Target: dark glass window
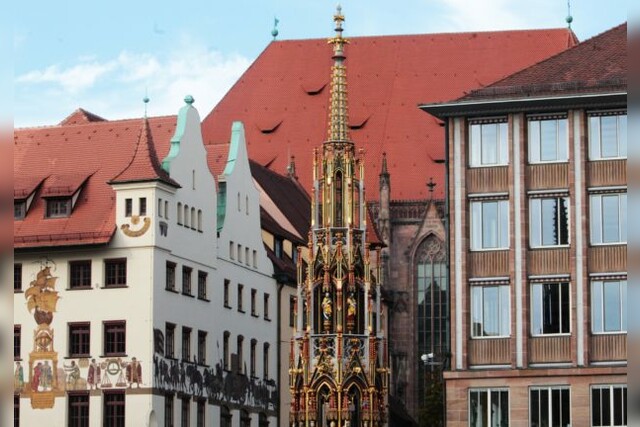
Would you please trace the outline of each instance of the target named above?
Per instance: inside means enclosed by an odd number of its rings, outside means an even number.
[[[206,400],[202,399],[198,399],[197,402],[197,412],[196,427],[205,427],[206,413]]]
[[[21,358],[21,325],[14,325],[14,360],[20,360]]]
[[[70,289],[82,289],[91,288],[91,260],[84,260],[82,261],[73,261],[69,262],[70,280]]]
[[[126,286],[127,282],[127,261],[125,257],[120,259],[115,259],[105,260],[105,287],[115,287]]]
[[[126,321],[111,321],[109,322],[104,322],[104,333],[103,337],[104,353],[105,356],[117,356],[126,354]]]
[[[46,200],[46,218],[53,218],[68,217],[71,212],[71,198],[51,198]]]
[[[186,295],[191,295],[191,288],[192,268],[184,266],[183,265],[182,272],[182,293]]]
[[[591,394],[591,401],[592,421],[591,425],[595,427],[614,426],[627,426],[627,385],[600,385],[592,387]]]
[[[535,388],[530,390],[530,426],[549,426],[568,427],[571,425],[570,414],[571,410],[570,403],[570,390],[567,388]]]
[[[124,391],[117,390],[119,391],[104,391],[103,404],[103,427],[125,427],[125,395]]]
[[[251,418],[248,411],[242,409],[240,413],[240,426],[243,427],[250,427],[251,425]]]
[[[173,358],[175,354],[175,331],[176,325],[172,323],[166,323],[165,330],[165,356],[169,358]]]
[[[20,263],[15,263],[14,266],[14,292],[17,291],[21,291],[22,289],[22,264]]]
[[[255,378],[256,374],[256,351],[257,341],[253,338],[250,343],[250,376]]]
[[[268,343],[264,343],[263,348],[263,377],[266,379],[270,378],[269,377],[269,356],[270,346]]]
[[[207,281],[208,275],[207,273],[202,271],[198,271],[198,298],[201,299],[206,300],[207,298]]]
[[[126,200],[125,198],[125,216],[127,217],[131,217],[132,215],[133,209],[132,200],[131,198],[127,198]]]
[[[237,338],[237,358],[238,362],[237,367],[237,372],[241,374],[244,374],[243,351],[244,338],[241,334]]]
[[[190,427],[190,398],[187,396],[185,396],[181,398],[181,427]]]
[[[220,409],[220,426],[223,427],[232,427],[232,415],[228,407],[224,406],[223,405]]]
[[[244,286],[242,284],[238,284],[237,293],[237,307],[238,311],[243,312],[243,290]]]
[[[532,286],[532,317],[531,326],[533,335],[562,334],[570,333],[570,287],[568,282],[560,283],[534,283]]]
[[[290,327],[294,327],[295,323],[295,315],[296,297],[294,296],[290,296],[289,309],[289,325]]]
[[[269,319],[269,294],[265,293],[263,299],[263,315],[265,319]]]
[[[14,218],[15,220],[19,220],[24,218],[26,214],[26,201],[24,200],[14,200]]]
[[[141,198],[139,198],[139,215],[142,216],[146,216],[147,212],[147,199],[143,197]]]
[[[229,345],[230,333],[226,330],[223,335],[223,363],[225,371],[230,369],[230,349]]]
[[[224,279],[224,287],[223,291],[224,295],[223,294],[224,307],[229,308],[230,308],[229,299],[229,294],[230,282],[228,279]]]
[[[553,198],[534,198],[530,200],[530,243],[531,247],[553,246],[565,245],[569,244],[569,202],[568,197],[557,197]]]
[[[190,361],[191,357],[191,333],[192,329],[187,327],[182,327],[182,359],[185,361]]]
[[[469,426],[473,427],[492,426],[500,427],[509,425],[509,394],[508,390],[481,389],[483,390],[470,390],[469,395]]]
[[[167,261],[166,266],[166,289],[168,290],[175,291],[175,276],[176,264],[172,262]]]
[[[68,323],[68,330],[69,333],[68,338],[68,351],[69,357],[90,357],[90,322],[83,322],[81,323]]]
[[[14,394],[14,412],[13,410],[14,418],[14,427],[19,427],[20,425],[20,395],[18,394]]]
[[[89,427],[89,396],[88,392],[78,393],[80,392],[74,392],[68,394],[68,427]]]
[[[173,421],[174,415],[174,398],[173,394],[168,394],[164,396],[164,427],[174,427]]]
[[[207,332],[203,331],[198,331],[198,363],[204,365],[206,364],[206,354],[207,336]]]
[[[256,296],[257,292],[255,289],[251,289],[251,313],[253,316],[257,316],[256,305]]]

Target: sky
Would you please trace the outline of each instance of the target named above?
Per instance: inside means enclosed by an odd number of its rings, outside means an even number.
[[[54,125],[79,107],[108,119],[141,117],[144,113],[143,97],[149,96],[148,112],[150,116],[176,114],[186,94],[191,94],[203,119],[271,41],[275,18],[279,19],[277,40],[292,39],[325,38],[332,35],[336,2],[325,0],[235,0],[222,2],[213,0],[194,0],[178,2],[140,0],[92,2],[73,0],[42,1],[36,8],[31,2],[21,2],[13,20],[14,122],[15,127]],[[346,37],[361,36],[566,27],[567,0],[407,0],[397,1],[361,0],[341,0]],[[572,28],[579,40],[585,40],[627,20],[631,0],[571,0]]]

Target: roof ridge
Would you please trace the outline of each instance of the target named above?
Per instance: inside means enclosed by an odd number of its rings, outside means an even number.
[[[128,121],[135,121],[140,120],[140,117],[133,117],[131,118],[124,118],[111,120],[107,119],[103,121],[96,121],[92,122],[62,125],[60,123],[56,124],[48,125],[38,125],[22,127],[16,127],[15,131],[32,130],[46,129],[57,128],[65,128],[85,126],[105,126],[108,124],[117,124]],[[148,119],[154,121],[158,119],[161,119],[177,117],[178,115],[172,114],[158,116],[148,117]]]

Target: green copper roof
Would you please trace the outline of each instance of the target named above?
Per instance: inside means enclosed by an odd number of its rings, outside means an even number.
[[[187,117],[187,113],[190,108],[195,108],[192,106],[194,99],[191,95],[187,95],[184,100],[187,105],[183,106],[179,111],[177,121],[175,132],[171,140],[170,148],[169,152],[162,162],[162,168],[168,173],[170,173],[170,169],[171,161],[178,155],[180,147],[180,142],[185,132]]]

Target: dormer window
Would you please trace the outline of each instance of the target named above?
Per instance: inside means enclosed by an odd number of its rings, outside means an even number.
[[[24,218],[26,214],[26,200],[15,200],[14,203],[14,219],[19,220],[24,219]]]
[[[66,217],[70,216],[71,212],[71,197],[66,197],[62,198],[48,198],[46,202],[46,218],[59,218]]]

